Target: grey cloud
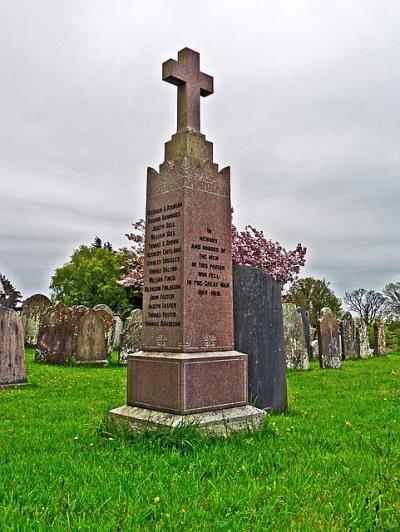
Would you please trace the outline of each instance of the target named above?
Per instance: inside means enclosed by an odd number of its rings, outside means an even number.
[[[146,166],[157,167],[163,158],[163,145],[175,130],[176,89],[161,82],[161,64],[185,45],[201,51],[202,70],[215,76],[215,95],[202,101],[202,130],[213,143],[216,163],[231,166],[235,223],[240,227],[249,223],[264,230],[265,235],[292,248],[300,241],[310,249],[304,275],[326,276],[338,293],[361,286],[376,289],[398,278],[400,218],[397,207],[400,197],[398,135],[400,123],[398,92],[400,73],[400,5],[394,1],[363,1],[322,3],[316,0],[300,2],[226,0],[194,2],[156,0],[140,4],[126,0],[116,3],[99,0],[92,2],[4,0],[0,25],[0,93],[0,202],[0,267],[26,295],[47,289],[52,271],[68,259],[73,249],[83,242],[90,243],[96,234],[118,246],[124,246],[131,222],[144,215]]]

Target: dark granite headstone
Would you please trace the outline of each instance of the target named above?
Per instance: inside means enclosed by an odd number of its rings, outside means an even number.
[[[0,306],[0,387],[10,386],[20,384],[25,384],[27,380],[24,355],[24,342],[22,324],[20,316],[13,310],[4,306]]]
[[[297,312],[301,315],[304,332],[305,342],[309,358],[313,358],[313,352],[312,348],[311,343],[314,338],[312,337],[313,329],[310,324],[309,314],[305,309],[301,307],[297,307]]]
[[[387,354],[386,346],[385,329],[385,323],[382,317],[378,316],[374,322],[374,356],[386,356]]]
[[[339,330],[339,326],[333,313],[329,308],[326,307],[321,310],[321,316],[317,323],[318,337],[319,353],[320,367],[323,369],[337,369],[341,367],[341,351]]]
[[[21,317],[24,333],[24,337],[25,345],[33,347],[36,347],[40,325],[41,319],[44,312],[51,304],[51,303],[48,297],[42,294],[35,294],[24,301],[22,308]]]
[[[54,306],[49,306],[43,314],[39,331],[35,358],[37,362],[46,362],[56,364],[67,364],[75,353],[74,351],[75,341],[75,326],[74,317],[72,309],[67,308],[61,301]]]
[[[236,350],[248,354],[248,374],[249,396],[253,399],[256,406],[263,409],[270,409],[275,412],[286,411],[287,405],[286,366],[284,354],[283,337],[283,323],[281,286],[268,274],[257,268],[236,264],[233,268],[234,329],[235,345]]]
[[[357,358],[358,354],[357,349],[356,327],[352,316],[350,312],[346,312],[343,317],[341,321],[340,327],[341,333],[342,357],[345,359],[353,359]]]
[[[87,313],[81,318],[79,322],[78,343],[77,347],[76,360],[78,364],[99,364],[104,365],[108,364],[106,348],[105,331],[104,322],[102,318],[96,311],[89,309]]]

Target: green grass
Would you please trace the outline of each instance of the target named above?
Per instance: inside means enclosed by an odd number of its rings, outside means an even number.
[[[309,372],[288,372],[290,411],[288,415],[270,416],[260,433],[233,436],[227,439],[203,437],[195,427],[185,427],[171,435],[143,435],[128,439],[115,433],[103,419],[109,408],[124,404],[126,389],[126,368],[115,365],[105,368],[81,367],[60,367],[34,364],[32,351],[27,353],[30,387],[0,390],[0,530],[121,530],[378,530],[400,530],[400,355],[392,353],[386,358],[344,362],[342,370],[319,370],[314,362]]]

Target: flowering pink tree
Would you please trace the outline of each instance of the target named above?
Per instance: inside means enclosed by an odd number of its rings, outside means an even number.
[[[262,231],[256,229],[249,225],[239,232],[232,223],[232,260],[233,264],[242,264],[260,268],[264,270],[283,286],[287,283],[295,280],[301,268],[305,263],[306,248],[299,243],[294,250],[287,251],[277,242],[273,242],[265,237]]]
[[[232,223],[232,258],[233,264],[243,264],[263,269],[282,285],[295,280],[301,268],[305,263],[306,248],[299,243],[294,250],[287,251],[278,243],[265,238],[263,232],[247,225],[244,230],[239,232]],[[121,280],[121,284],[131,288],[135,291],[141,291],[143,287],[144,245],[145,220],[141,219],[133,224],[134,232],[125,235],[132,243],[132,250],[125,250],[130,268],[128,274]]]

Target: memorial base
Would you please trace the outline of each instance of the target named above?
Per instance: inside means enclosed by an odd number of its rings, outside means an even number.
[[[218,410],[248,405],[247,375],[247,355],[236,351],[199,352],[195,353],[169,352],[148,352],[141,351],[128,356],[128,378],[127,405],[179,415]]]
[[[266,412],[255,407],[249,405],[193,414],[179,415],[126,405],[109,411],[109,417],[119,423],[126,423],[133,432],[153,431],[162,430],[172,430],[181,426],[190,425],[196,426],[205,433],[227,436],[234,432],[259,430],[266,416]]]

